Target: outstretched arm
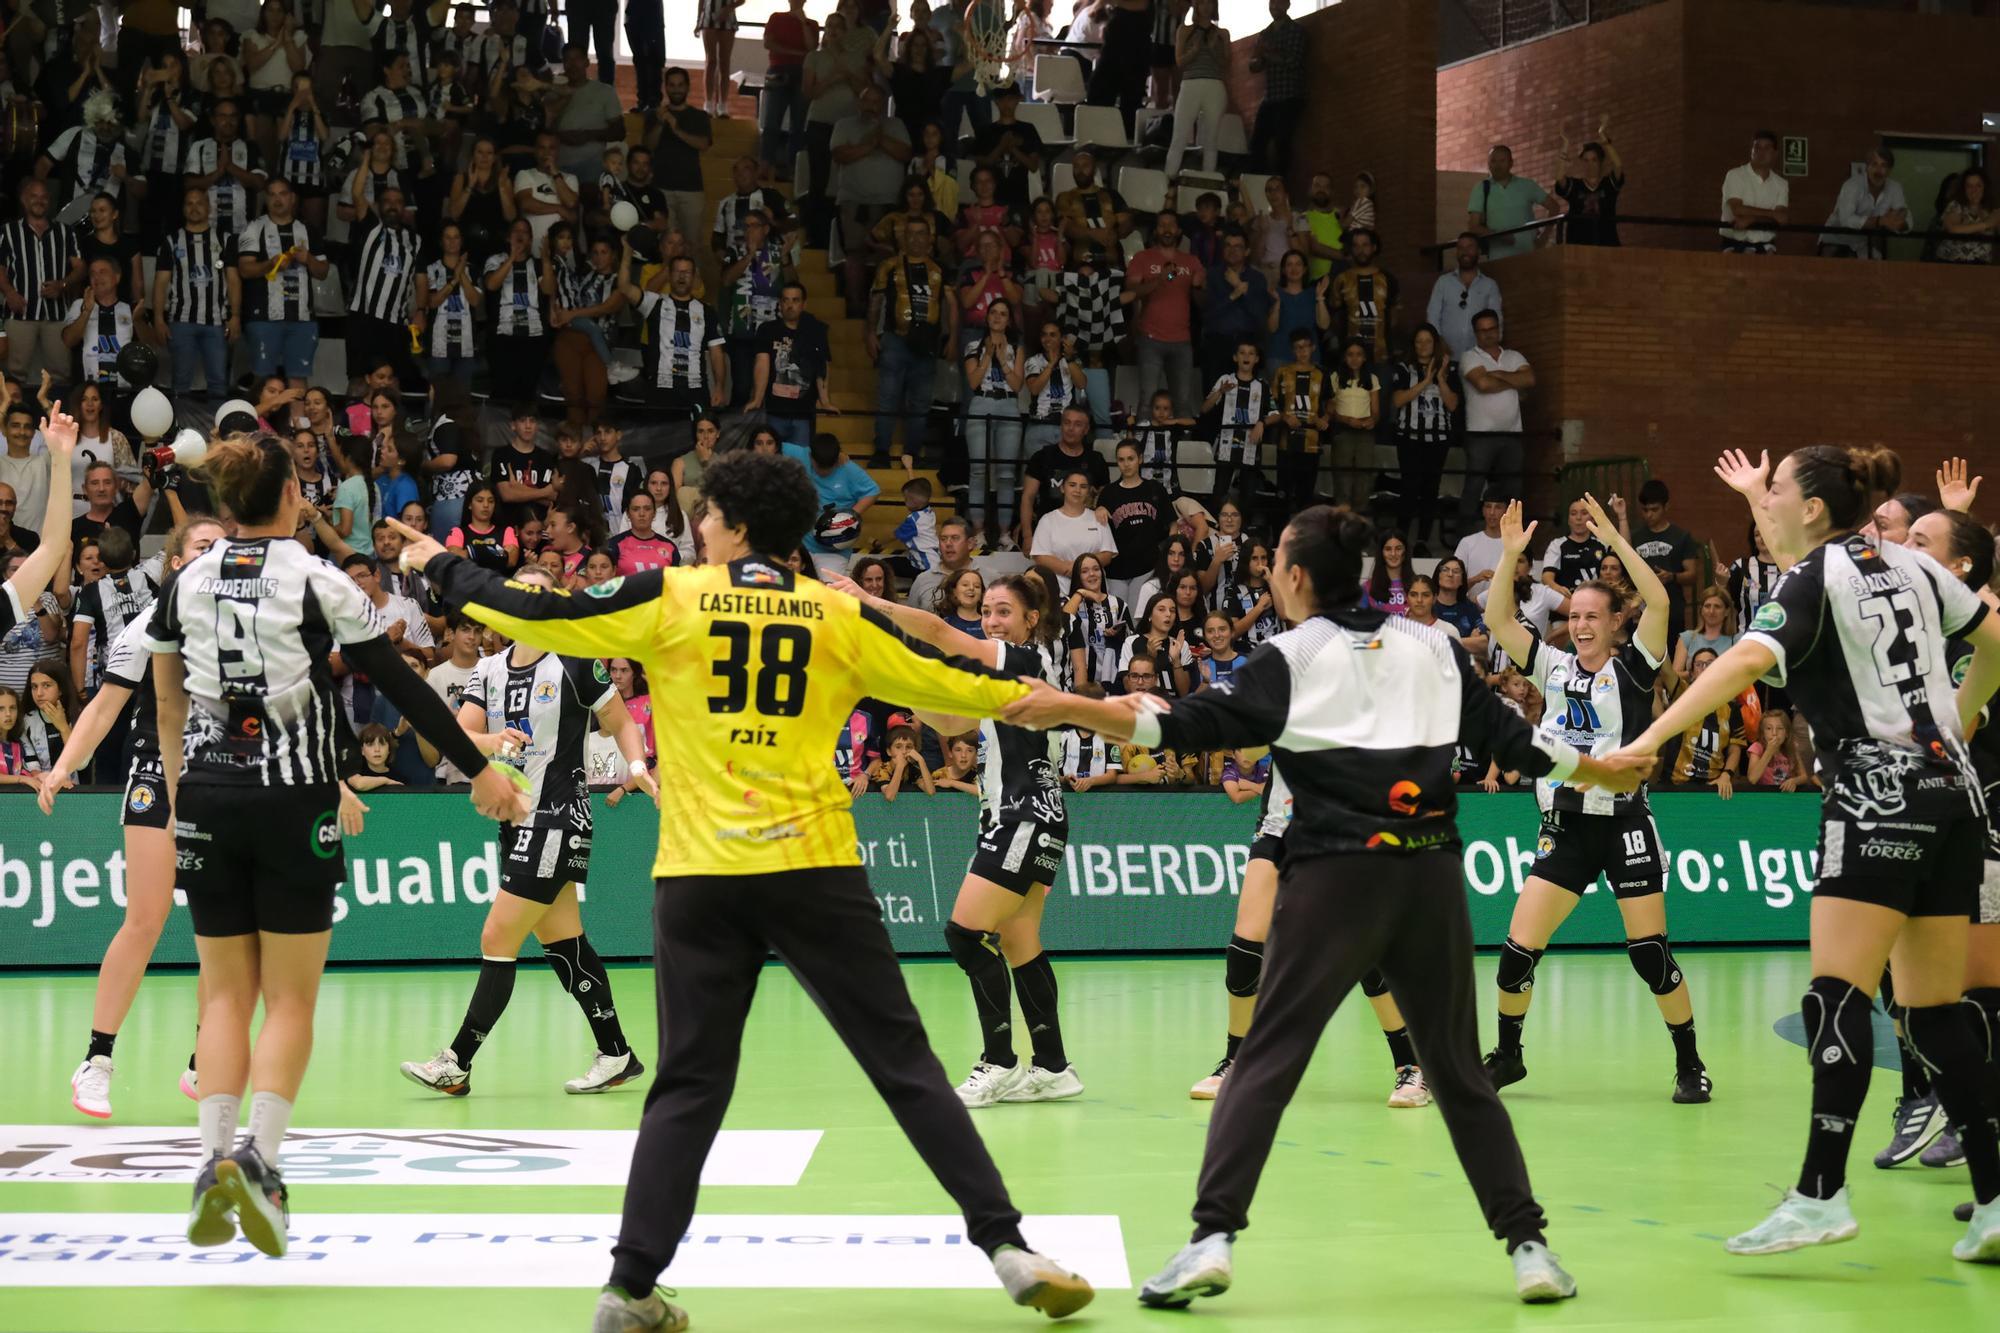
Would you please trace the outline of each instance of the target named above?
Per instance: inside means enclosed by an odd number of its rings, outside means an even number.
[[[1535,637],[1516,615],[1514,571],[1532,539],[1537,524],[1532,522],[1523,527],[1520,501],[1509,502],[1501,524],[1502,551],[1493,574],[1484,613],[1484,621],[1489,631],[1516,665],[1525,668],[1530,664]]]
[[[24,612],[33,607],[71,551],[72,482],[71,457],[80,433],[76,421],[62,412],[62,404],[57,401],[50,415],[42,420],[41,429],[49,460],[51,476],[38,546],[5,584]]]
[[[1583,496],[1590,512],[1590,530],[1618,555],[1644,605],[1633,639],[1652,662],[1658,663],[1665,659],[1672,603],[1665,585],[1650,564],[1637,553],[1622,525],[1613,522],[1593,495]],[[1613,496],[1613,504],[1620,505],[1618,497]]]

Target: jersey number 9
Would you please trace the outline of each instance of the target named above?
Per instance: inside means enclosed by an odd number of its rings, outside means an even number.
[[[767,717],[794,717],[804,711],[807,672],[812,646],[811,633],[802,626],[774,623],[765,626],[759,636],[755,671],[756,711]],[[723,682],[723,693],[708,699],[709,712],[720,715],[744,712],[750,698],[752,666],[750,659],[752,632],[748,623],[720,620],[710,626],[711,636],[723,641],[722,653],[712,664],[712,672]]]

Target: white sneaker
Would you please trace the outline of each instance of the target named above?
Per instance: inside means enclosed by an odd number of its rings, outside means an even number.
[[[403,1062],[399,1068],[403,1076],[415,1083],[448,1096],[463,1097],[469,1093],[469,1072],[459,1065],[455,1053],[446,1048],[426,1062]]]
[[[641,371],[639,367],[623,361],[613,361],[607,365],[606,371],[607,381],[610,385],[621,385],[636,379]]]
[[[111,1118],[110,1085],[114,1067],[112,1059],[107,1056],[92,1056],[78,1066],[72,1076],[72,1104],[76,1110],[92,1118],[106,1119]]]
[[[992,1258],[993,1267],[1003,1286],[1015,1304],[1039,1310],[1051,1318],[1060,1319],[1088,1305],[1094,1297],[1094,1290],[1084,1278],[1067,1270],[1046,1256],[1006,1244],[996,1250]]]
[[[1002,1095],[1001,1100],[1008,1102],[1027,1102],[1060,1100],[1079,1096],[1085,1088],[1071,1063],[1059,1071],[1051,1071],[1023,1062],[1027,1071],[1014,1088]]]
[[[179,1089],[188,1099],[199,1101],[198,1082],[197,1071],[191,1067],[183,1070],[179,1079]]]
[[[954,1090],[964,1106],[973,1109],[990,1106],[999,1102],[1025,1077],[1029,1064],[1023,1060],[1012,1067],[1004,1067],[981,1061],[974,1066],[964,1081]]]
[[[1198,1081],[1189,1091],[1190,1099],[1212,1101],[1217,1097],[1233,1064],[1233,1058],[1224,1057],[1211,1074]]]
[[[1811,1199],[1794,1189],[1788,1189],[1783,1199],[1762,1224],[1726,1241],[1725,1248],[1732,1254],[1757,1255],[1780,1253],[1815,1245],[1838,1243],[1853,1239],[1858,1233],[1858,1225],[1851,1211],[1847,1189],[1844,1185],[1830,1200]]]
[[[1515,1271],[1518,1298],[1525,1303],[1545,1303],[1575,1297],[1577,1289],[1574,1278],[1562,1268],[1557,1258],[1540,1242],[1525,1242],[1516,1248],[1511,1257]]]
[[[1175,1309],[1186,1308],[1196,1296],[1213,1297],[1228,1291],[1233,1278],[1230,1236],[1225,1233],[1215,1233],[1185,1245],[1161,1271],[1144,1281],[1137,1298],[1148,1307]]]
[[[566,1093],[579,1095],[602,1093],[632,1081],[644,1073],[646,1069],[633,1052],[629,1050],[622,1055],[613,1056],[597,1053],[590,1068],[583,1076],[566,1081],[564,1085]]]
[[[2000,1263],[2000,1198],[1974,1209],[1965,1238],[1954,1244],[1952,1252],[1954,1258],[1965,1262]]]
[[[1430,1105],[1432,1098],[1419,1066],[1412,1065],[1398,1067],[1396,1074],[1396,1082],[1387,1102],[1388,1107],[1401,1109],[1420,1108]]]

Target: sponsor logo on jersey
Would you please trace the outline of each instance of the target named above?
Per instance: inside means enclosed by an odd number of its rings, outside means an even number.
[[[1391,810],[1403,815],[1414,815],[1419,812],[1418,799],[1421,795],[1421,786],[1405,779],[1393,784],[1389,791],[1388,805]]]
[[[1615,678],[1608,672],[1597,676],[1595,687],[1597,693],[1609,693],[1615,686]]]
[[[1925,849],[1917,843],[1878,840],[1864,842],[1861,853],[1863,859],[1882,859],[1903,862],[1919,862],[1924,859]]]
[[[554,701],[557,695],[557,688],[554,682],[543,681],[536,686],[533,697],[534,702],[544,704]]]
[[[608,684],[610,679],[607,663],[602,659],[594,659],[592,663],[592,672],[594,680],[600,684]]]
[[[1774,601],[1766,601],[1758,609],[1753,619],[1751,628],[1754,630],[1773,631],[1783,628],[1787,621],[1787,614],[1783,606]]]
[[[1536,845],[1535,854],[1537,859],[1544,859],[1552,853],[1554,845],[1552,836],[1545,833],[1539,837]]]
[[[586,596],[601,599],[612,597],[620,588],[625,580],[625,576],[620,575],[598,584],[588,586],[583,589]]]
[[[1962,685],[1967,677],[1972,660],[1972,655],[1968,653],[1960,657],[1958,661],[1953,664],[1951,670],[1951,678],[1954,685]]]
[[[782,586],[785,581],[785,574],[770,566],[759,562],[745,562],[737,567],[737,582],[744,585],[767,586]]]
[[[128,807],[132,812],[143,814],[150,810],[156,802],[156,794],[150,783],[140,782],[134,784],[128,798]]]
[[[328,859],[342,851],[342,841],[336,811],[329,810],[316,819],[311,839],[311,850],[318,859]]]

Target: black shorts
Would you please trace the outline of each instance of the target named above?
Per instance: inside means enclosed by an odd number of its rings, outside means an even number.
[[[121,812],[122,827],[166,830],[171,827],[170,808],[166,796],[166,787],[163,763],[158,754],[138,755],[133,760]]]
[[[1284,859],[1284,840],[1283,835],[1259,834],[1253,841],[1250,847],[1249,856],[1250,861],[1265,860],[1282,869]]]
[[[1643,809],[1622,814],[1601,815],[1567,811],[1546,811],[1538,837],[1533,875],[1580,896],[1592,888],[1600,874],[1604,875],[1618,900],[1664,892],[1668,863],[1651,813]]]
[[[1035,885],[1052,885],[1063,863],[1067,839],[1067,822],[1047,824],[1024,820],[982,826],[978,843],[967,873],[981,877],[1024,897]]]
[[[1819,844],[1820,875],[1814,895],[1872,903],[1911,916],[1966,916],[1975,922],[2000,923],[2000,867],[1986,861],[1987,821],[1968,812],[1945,818],[1921,819],[1911,810],[1890,819],[1855,820],[1837,808],[1830,793],[1824,805]]]
[[[247,94],[250,109],[253,114],[276,119],[284,116],[290,106],[293,94],[290,86],[280,89],[250,89]]]
[[[500,830],[501,868],[501,889],[510,894],[545,905],[552,904],[565,885],[586,880],[592,839],[589,830],[579,831],[569,826],[537,827],[502,825]]]
[[[255,933],[308,934],[331,930],[337,889],[347,874],[338,817],[338,793],[334,784],[262,788],[181,784],[175,816],[177,886],[186,893],[195,935],[221,938]]]

